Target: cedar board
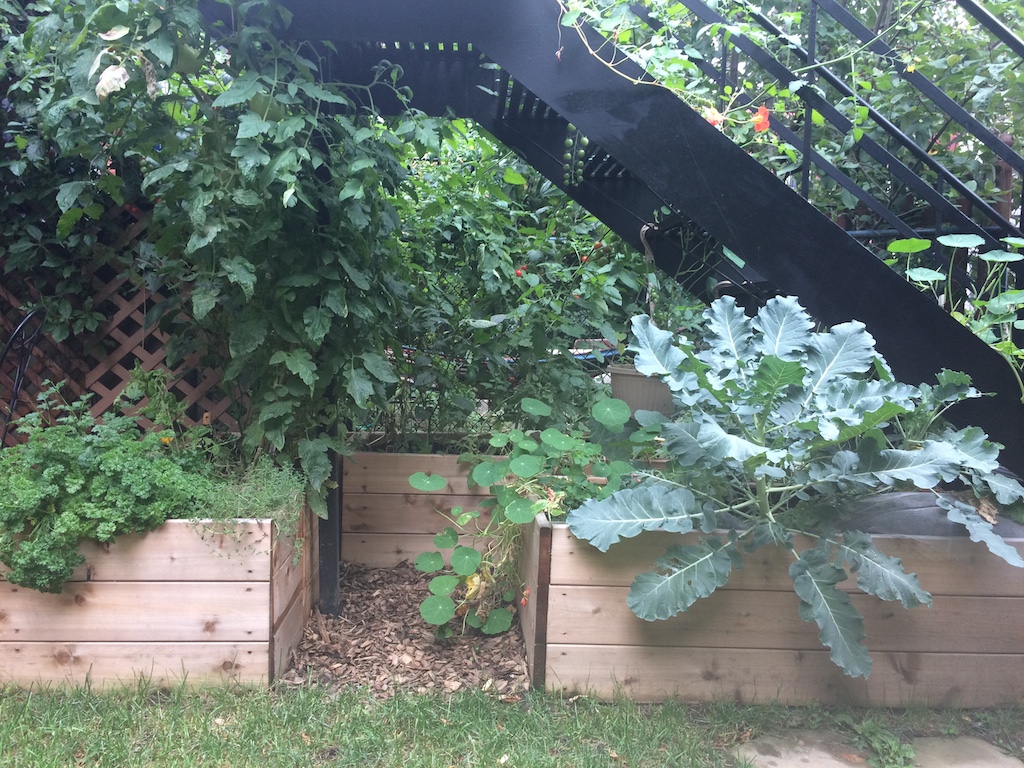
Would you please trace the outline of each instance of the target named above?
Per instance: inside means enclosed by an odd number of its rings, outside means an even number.
[[[856,592],[855,584],[846,584],[865,619],[866,645],[872,652],[875,667],[867,681],[846,677],[819,643],[816,626],[800,621],[788,574],[789,554],[766,547],[748,558],[725,587],[668,621],[645,622],[634,616],[624,601],[635,574],[649,569],[668,543],[679,543],[680,535],[655,532],[616,544],[606,554],[574,538],[563,523],[551,525],[550,549],[539,558],[548,561],[547,619],[543,626],[530,627],[527,643],[544,643],[547,661],[542,667],[534,657],[531,672],[535,687],[609,698],[624,695],[638,701],[727,699],[751,703],[806,704],[812,702],[881,706],[913,705],[979,707],[1020,702],[1024,696],[1024,571],[1008,565],[968,538],[873,536],[882,552],[902,558],[905,569],[918,573],[922,586],[933,594],[933,606],[909,609]],[[1024,552],[1024,540],[1012,544]]]
[[[270,520],[242,520],[234,522],[229,533],[188,521],[173,520],[146,534],[125,536],[108,545],[87,545],[82,548],[87,560],[59,595],[44,594],[0,581],[0,682],[28,686],[86,682],[99,687],[129,683],[142,677],[158,684],[232,682],[267,684],[289,659],[316,598],[317,527],[307,509],[298,534],[304,541],[301,558],[295,560],[293,544],[277,537]]]

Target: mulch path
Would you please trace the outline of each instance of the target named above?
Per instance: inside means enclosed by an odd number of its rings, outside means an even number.
[[[473,630],[438,641],[434,629],[419,616],[419,604],[428,594],[429,577],[405,563],[393,568],[369,568],[344,562],[341,575],[342,615],[335,617],[315,613],[305,627],[304,636],[294,653],[291,667],[280,677],[283,684],[304,685],[312,681],[332,687],[360,687],[379,697],[389,697],[399,690],[422,693],[434,691],[453,692],[470,688],[488,690],[502,696],[515,697],[530,688],[523,642],[517,621],[508,633],[489,637]]]

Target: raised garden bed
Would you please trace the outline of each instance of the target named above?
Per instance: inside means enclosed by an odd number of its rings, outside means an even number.
[[[868,680],[846,677],[819,643],[817,627],[798,618],[798,601],[787,574],[788,554],[766,547],[751,555],[725,586],[672,620],[648,623],[634,616],[625,601],[633,576],[648,568],[679,535],[653,532],[620,543],[605,554],[572,536],[567,526],[539,518],[527,533],[523,573],[532,601],[521,614],[533,687],[610,698],[621,694],[638,701],[656,701],[673,697],[687,701],[722,699],[753,703],[807,704],[812,702],[883,706],[918,705],[976,707],[1010,704],[1024,700],[1024,571],[1010,566],[967,537],[874,537],[881,551],[899,557],[933,595],[933,607],[909,609],[857,593],[853,600],[866,618],[867,644],[874,658],[874,669]],[[1010,542],[1024,552],[1024,539]]]
[[[101,686],[126,683],[143,678],[156,685],[223,683],[267,684],[287,665],[316,599],[317,527],[307,511],[296,536],[302,540],[301,555],[296,559],[293,541],[279,537],[271,520],[239,520],[222,534],[190,521],[173,520],[146,534],[125,536],[106,546],[83,545],[86,560],[60,594],[46,594],[0,581],[0,682],[26,686],[68,683]]]
[[[679,535],[654,532],[621,542],[604,554],[572,536],[566,525],[540,518],[525,530],[521,572],[529,597],[519,613],[533,688],[611,698],[621,694],[638,701],[725,699],[756,703],[806,704],[813,702],[887,706],[920,705],[974,707],[1000,705],[1024,700],[1024,571],[1010,566],[965,536],[874,536],[880,550],[901,559],[933,596],[933,607],[909,609],[856,592],[854,600],[866,621],[867,645],[874,657],[874,670],[867,680],[850,678],[831,662],[813,623],[802,622],[788,572],[788,555],[767,547],[750,556],[725,586],[675,619],[648,623],[634,616],[625,600],[634,575],[650,566]],[[444,524],[437,511],[479,504],[485,492],[466,487],[467,470],[452,456],[358,454],[345,460],[343,495],[343,559],[373,567],[390,567],[433,548],[432,537]],[[411,489],[407,477],[417,471],[435,472],[451,480],[446,491],[426,494]],[[1024,552],[1024,538],[1010,541]]]

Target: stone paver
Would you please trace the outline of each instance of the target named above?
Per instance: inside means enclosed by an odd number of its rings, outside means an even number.
[[[853,747],[843,735],[829,731],[797,730],[773,736],[764,736],[732,749],[732,754],[753,768],[849,768],[853,766],[866,766],[870,754]],[[915,768],[1024,768],[1024,762],[1005,754],[992,744],[973,737],[935,738],[930,737],[912,740],[915,750]]]
[[[999,748],[983,740],[972,737],[943,738],[939,737],[929,737],[912,740],[915,750],[915,768],[1023,768],[1024,764],[1019,760],[1002,752]]]
[[[852,766],[866,766],[869,754],[852,746],[839,734],[828,731],[797,730],[774,736],[764,736],[741,745],[733,750],[733,754],[755,768],[848,768]]]

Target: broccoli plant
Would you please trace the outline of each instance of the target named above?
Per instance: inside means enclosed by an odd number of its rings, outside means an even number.
[[[768,544],[785,548],[793,555],[789,570],[804,621],[814,621],[833,661],[852,677],[869,676],[871,665],[862,618],[839,584],[852,572],[861,591],[911,607],[932,602],[914,574],[905,573],[899,560],[879,552],[868,533],[844,529],[837,502],[855,496],[901,489],[931,490],[951,521],[964,525],[971,537],[1014,566],[1024,567],[1024,561],[967,499],[990,496],[1007,505],[1024,498],[1024,486],[997,471],[999,448],[977,427],[954,430],[940,417],[952,404],[980,395],[965,375],[943,370],[934,385],[912,386],[897,382],[862,323],[847,322],[820,333],[794,297],[773,298],[751,319],[728,298],[718,300],[705,313],[700,345],[657,328],[646,315],[633,318],[635,365],[640,372],[666,380],[678,409],[673,419],[646,411],[637,415],[648,428],[656,427],[669,461],[665,472],[638,472],[637,482],[603,499],[588,500],[566,519],[575,535],[604,551],[621,539],[651,529],[697,533],[697,542],[674,544],[649,573],[637,575],[627,600],[634,613],[646,620],[666,619],[683,611],[724,584],[746,555]]]

